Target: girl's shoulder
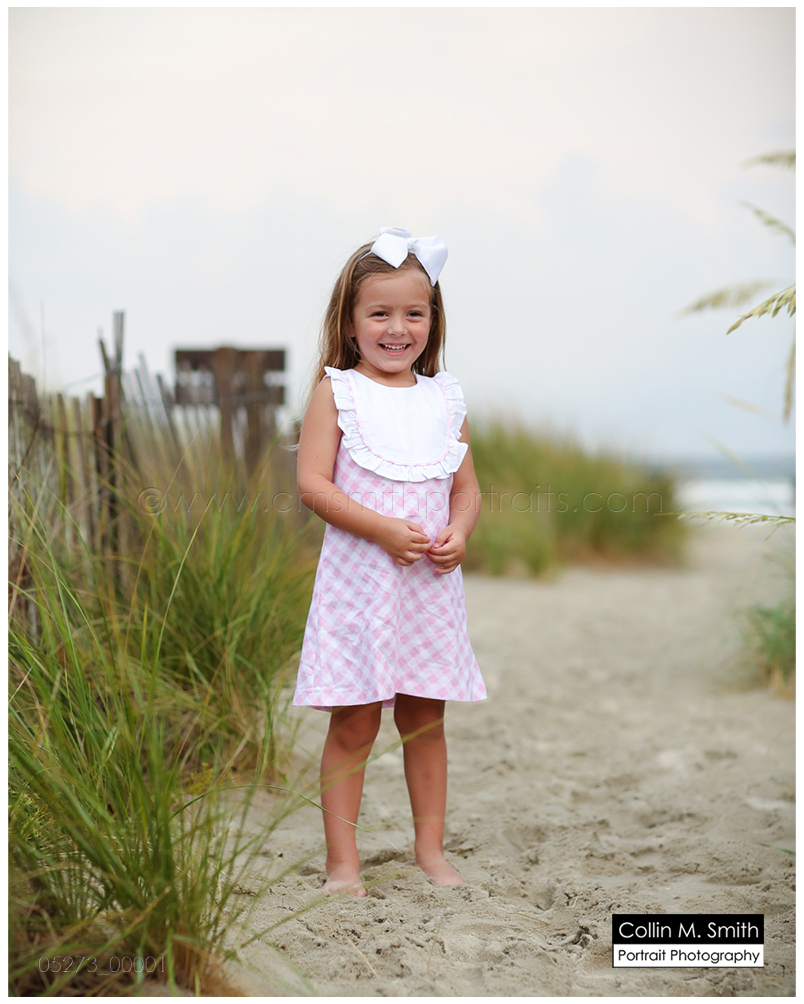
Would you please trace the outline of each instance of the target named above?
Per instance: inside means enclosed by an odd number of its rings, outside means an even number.
[[[325,428],[337,428],[338,420],[338,409],[329,380],[324,379],[319,382],[312,391],[305,405],[304,416],[302,425],[308,429],[314,429],[319,436]]]

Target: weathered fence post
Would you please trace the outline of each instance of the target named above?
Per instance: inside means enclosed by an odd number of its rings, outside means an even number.
[[[265,440],[265,416],[266,408],[264,398],[265,387],[262,366],[262,353],[255,351],[242,351],[242,358],[246,372],[246,403],[247,429],[245,447],[245,457],[247,473],[251,474],[256,468],[264,448]]]
[[[118,585],[124,591],[131,577],[129,561],[137,533],[133,496],[151,486],[133,474],[147,476],[158,493],[154,516],[159,514],[158,492],[169,490],[179,475],[184,482],[190,479],[191,496],[211,470],[215,422],[208,409],[218,408],[221,454],[239,476],[255,474],[275,433],[275,409],[284,402],[284,387],[274,376],[285,369],[284,349],[239,350],[234,348],[176,350],[177,377],[174,397],[160,375],[153,379],[142,356],[139,369],[122,374],[125,316],[120,310],[113,315],[112,351],[100,330],[98,340],[104,368],[103,397],[88,393],[84,399],[69,398],[62,393],[37,393],[36,383],[9,357],[9,514],[13,532],[9,556],[10,602],[19,612],[31,604],[20,594],[31,570],[24,530],[32,515],[45,527],[59,554],[63,541],[76,559],[75,545],[83,541],[81,563],[90,564],[95,554],[107,560]],[[274,477],[288,455],[280,452],[273,470]],[[206,415],[191,414],[203,407]]]
[[[58,433],[56,437],[59,484],[59,499],[64,509],[65,538],[66,544],[70,549],[75,536],[72,522],[74,509],[73,504],[75,496],[73,466],[71,461],[70,436],[66,407],[63,395],[59,392],[56,396],[56,401],[59,425]]]
[[[233,406],[234,386],[237,358],[237,350],[230,347],[221,347],[213,352],[212,365],[216,389],[220,420],[220,438],[222,455],[229,461],[234,461],[235,455],[233,428]]]

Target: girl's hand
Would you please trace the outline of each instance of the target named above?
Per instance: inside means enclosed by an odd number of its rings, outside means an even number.
[[[419,525],[407,520],[384,516],[381,530],[375,537],[376,542],[398,563],[406,566],[411,565],[425,554],[430,546],[430,539]]]
[[[465,532],[457,526],[447,525],[437,536],[428,553],[429,558],[436,566],[436,574],[447,574],[455,570],[461,563],[465,555],[467,538]]]

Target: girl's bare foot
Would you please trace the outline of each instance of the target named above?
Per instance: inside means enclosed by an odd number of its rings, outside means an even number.
[[[437,886],[456,886],[464,883],[464,879],[454,867],[448,863],[442,854],[425,857],[417,857],[417,864]]]
[[[347,864],[340,864],[328,871],[328,877],[324,887],[325,892],[341,894],[349,894],[361,897],[367,897],[367,892],[360,878],[359,870]]]

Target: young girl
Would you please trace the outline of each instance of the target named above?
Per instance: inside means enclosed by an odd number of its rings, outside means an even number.
[[[446,797],[447,755],[443,724],[445,700],[477,701],[487,696],[469,641],[460,564],[478,517],[480,494],[472,463],[463,397],[457,380],[440,370],[446,323],[437,279],[448,252],[439,238],[413,239],[409,230],[385,228],[375,243],[359,248],[347,262],[336,282],[325,318],[317,383],[303,422],[298,453],[298,485],[303,502],[327,523],[304,641],[294,703],[332,711],[321,763],[322,800],[327,851],[327,891],[363,895],[355,831],[362,793],[365,763],[378,732],[382,707],[392,707],[403,745],[405,775],[413,811],[416,862],[437,885],[458,885],[464,880],[444,857],[443,843]]]

